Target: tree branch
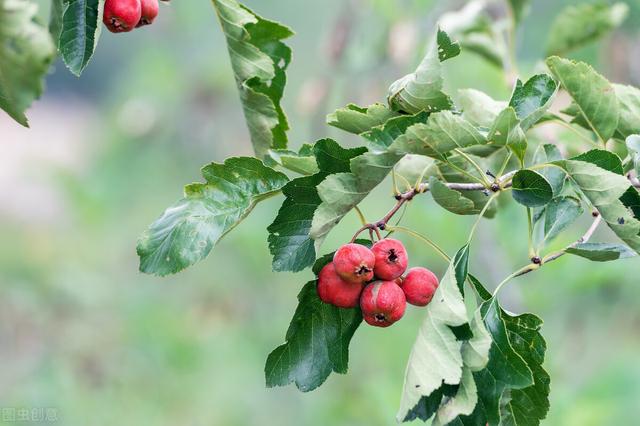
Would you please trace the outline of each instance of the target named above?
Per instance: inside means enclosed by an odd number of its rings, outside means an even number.
[[[579,244],[588,242],[602,220],[601,216],[597,211],[592,214],[596,217],[588,229],[579,239],[562,250],[549,254],[542,259],[538,258],[532,258],[532,264],[527,267],[522,268],[518,273],[514,275],[514,278],[524,275],[538,269],[542,266],[557,259],[566,254],[567,249],[576,247]]]

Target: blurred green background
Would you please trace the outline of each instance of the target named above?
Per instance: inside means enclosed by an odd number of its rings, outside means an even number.
[[[410,307],[404,320],[388,330],[361,326],[352,342],[349,375],[332,375],[321,388],[304,395],[293,387],[265,389],[263,367],[267,354],[282,342],[301,286],[311,278],[310,270],[299,274],[272,273],[265,229],[275,217],[281,198],[265,201],[202,262],[177,276],[158,278],[137,273],[136,238],[165,208],[180,197],[183,184],[199,180],[199,167],[210,161],[222,161],[228,156],[252,153],[223,39],[209,1],[175,1],[162,9],[156,24],[123,36],[104,32],[94,60],[79,80],[58,62],[47,80],[48,91],[29,113],[32,129],[23,129],[0,113],[0,367],[0,407],[56,407],[59,425],[216,425],[393,425],[407,358],[423,313]],[[503,306],[515,312],[531,311],[542,317],[548,346],[546,366],[552,378],[550,425],[632,425],[640,419],[640,263],[636,259],[602,264],[568,256],[509,284],[502,296]],[[462,5],[458,1],[380,0],[304,2],[293,0],[246,1],[262,16],[285,22],[298,33],[289,41],[295,53],[283,102],[292,124],[291,146],[330,136],[349,146],[357,140],[323,124],[325,114],[351,101],[362,104],[383,100],[389,83],[413,69],[440,13]],[[472,271],[491,287],[527,260],[525,211],[504,198],[496,220],[484,221],[472,249]],[[625,26],[601,44],[584,49],[574,56],[588,60],[614,81],[640,84],[640,1],[634,0]],[[451,253],[464,242],[473,219],[449,215],[426,196],[412,202],[403,223],[431,236]],[[537,0],[517,37],[522,71],[530,74],[543,53],[552,17],[569,1]],[[500,72],[469,52],[446,64],[448,89],[475,87],[504,100],[510,92]],[[440,274],[446,265],[421,243],[405,237],[413,265],[427,265]],[[388,181],[362,204],[367,218],[381,217],[392,205]],[[350,237],[358,221],[350,214],[331,235],[324,246],[327,252]],[[567,244],[580,236],[589,220],[585,217],[557,245]],[[339,62],[328,60],[343,35],[347,45]],[[611,239],[610,233],[600,230],[593,241]],[[47,0],[39,1],[45,17]]]

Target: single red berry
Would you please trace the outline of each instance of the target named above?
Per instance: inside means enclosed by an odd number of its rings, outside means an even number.
[[[361,293],[364,285],[361,283],[354,283],[343,280],[336,272],[332,262],[323,267],[319,274],[318,279],[317,291],[320,298],[323,302],[344,308],[352,308],[358,306]]]
[[[157,16],[159,12],[159,5],[158,0],[141,0],[141,18],[135,27],[142,27],[140,26],[150,25],[154,21]]]
[[[141,17],[141,4],[140,0],[106,0],[104,5],[103,22],[110,31],[116,33],[131,31],[138,23]]]
[[[436,290],[439,284],[438,278],[434,273],[427,269],[422,267],[416,267],[410,269],[400,285],[405,294],[408,303],[418,306],[425,306],[431,301]]]
[[[375,264],[374,273],[376,277],[385,280],[391,281],[401,276],[406,270],[408,263],[408,258],[406,250],[400,241],[393,239],[384,239],[377,242],[373,245],[372,250],[375,256]]]
[[[373,279],[375,258],[373,252],[368,248],[362,245],[353,243],[349,243],[342,246],[335,252],[333,262],[336,272],[345,280],[350,282],[363,283]]]
[[[379,327],[388,327],[400,319],[404,314],[406,306],[406,300],[405,295],[401,288],[393,281],[377,281],[367,285],[364,289],[360,298],[360,305],[364,319],[368,324]]]

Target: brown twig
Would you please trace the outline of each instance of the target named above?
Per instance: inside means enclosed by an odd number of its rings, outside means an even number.
[[[389,222],[397,212],[401,209],[404,204],[411,201],[416,195],[430,191],[427,183],[423,183],[415,188],[395,196],[397,202],[392,209],[382,218],[379,221],[365,224],[355,233],[351,241],[355,241],[360,234],[367,230],[384,230]],[[467,191],[472,191],[476,190],[497,192],[511,186],[511,179],[517,171],[513,171],[504,175],[488,187],[479,183],[451,183],[443,182],[447,187],[454,190]]]
[[[593,212],[592,214],[595,218],[588,230],[577,240],[564,249],[547,255],[543,258],[533,258],[531,267],[525,267],[516,274],[515,273],[514,278],[521,276],[538,269],[542,266],[559,258],[565,254],[567,249],[573,248],[582,243],[586,243],[590,239],[600,223],[602,219],[601,215],[597,212]]]

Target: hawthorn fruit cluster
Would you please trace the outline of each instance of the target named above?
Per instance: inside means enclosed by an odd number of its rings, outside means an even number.
[[[103,22],[108,29],[114,33],[128,32],[136,28],[152,24],[159,12],[159,0],[106,0],[104,5]]]
[[[364,245],[353,243],[343,245],[335,253],[332,261],[323,267],[318,276],[317,290],[321,301],[343,308],[351,308],[360,306],[365,321],[372,326],[388,327],[402,318],[408,303],[418,306],[426,306],[431,300],[439,284],[436,275],[426,268],[420,267],[411,268],[407,273],[408,259],[407,251],[400,241],[387,238],[376,242],[370,249]]]

